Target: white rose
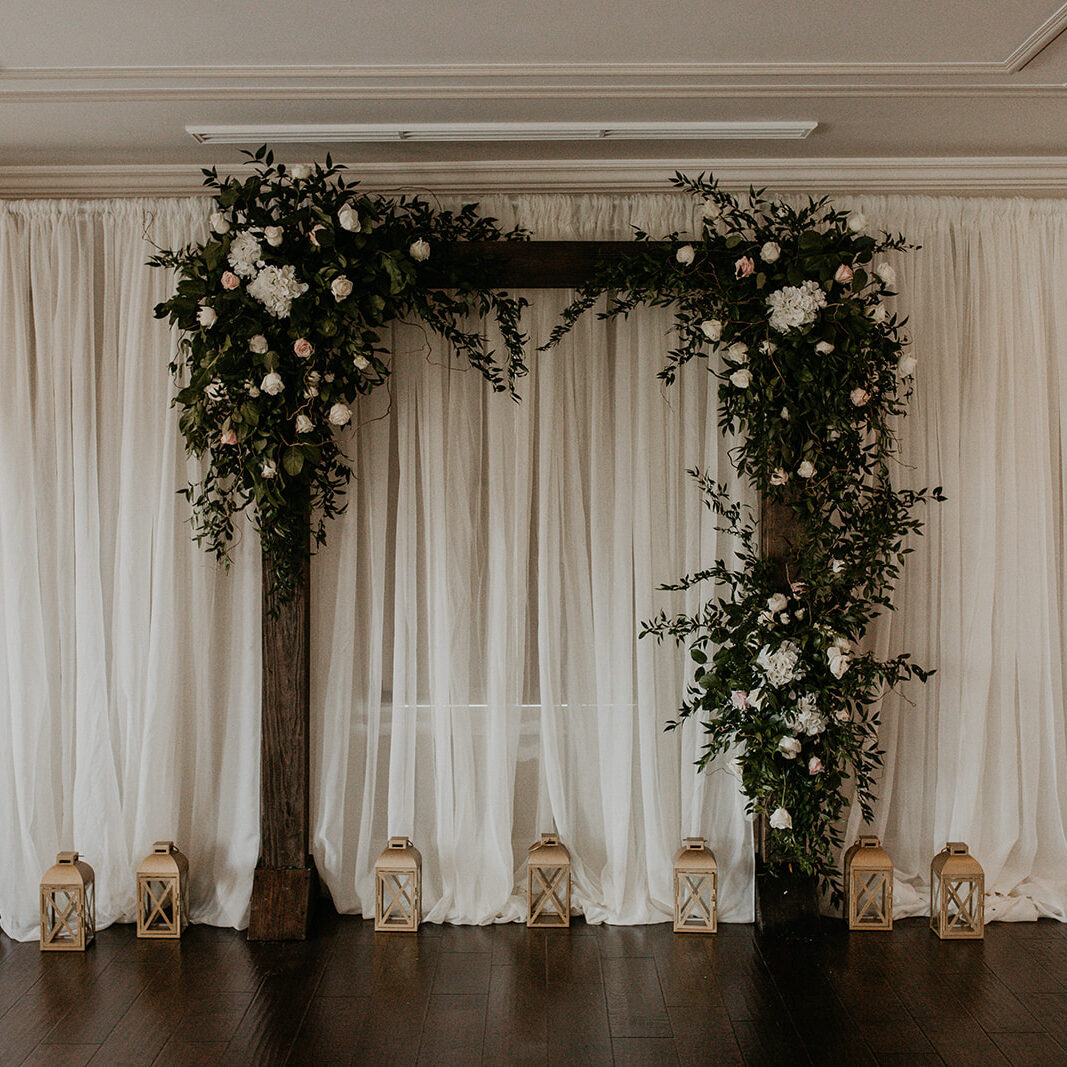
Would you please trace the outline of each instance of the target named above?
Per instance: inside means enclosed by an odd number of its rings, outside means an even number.
[[[815,471],[814,464],[808,460],[803,460],[797,469],[797,474],[800,478],[809,479],[814,475]]]
[[[722,213],[722,209],[718,202],[711,198],[706,198],[701,207],[701,214],[704,219],[710,221],[714,221],[721,217]]]
[[[747,360],[748,348],[746,344],[739,342],[730,345],[727,350],[727,354],[730,359],[739,362],[744,362]]]
[[[409,248],[409,254],[412,259],[418,262],[426,261],[430,256],[431,251],[429,243],[420,237],[419,239],[412,243]]]
[[[217,320],[217,314],[211,307],[203,306],[198,309],[197,318],[199,325],[205,329],[210,328],[214,325]]]
[[[266,337],[258,334],[249,339],[249,348],[252,353],[257,354],[265,354],[268,350],[268,343]]]
[[[211,213],[209,225],[212,231],[219,234],[225,234],[230,231],[231,226],[223,213],[217,211]]]
[[[342,229],[351,232],[359,232],[361,228],[360,218],[358,212],[350,206],[345,206],[338,214],[338,223]]]
[[[830,354],[834,351],[835,345],[825,341],[821,341],[816,344],[815,349],[816,352],[821,355],[826,355]]]
[[[331,291],[336,301],[340,301],[348,297],[353,292],[353,284],[350,279],[343,275],[339,275],[331,281]]]
[[[313,431],[314,425],[311,419],[306,415],[301,413],[297,415],[295,422],[295,429],[298,434],[306,434]]]
[[[838,649],[842,654],[846,654],[850,652],[852,647],[851,641],[845,637],[837,635],[836,634],[832,642],[832,647]]]
[[[876,267],[875,272],[876,276],[884,282],[887,287],[894,288],[897,281],[895,269],[889,263],[881,263]]]
[[[277,247],[282,244],[283,236],[283,227],[279,226],[268,226],[263,229],[264,237],[270,247]]]
[[[266,460],[261,467],[261,478],[268,479],[274,478],[277,474],[277,468],[274,462],[270,460]]]
[[[792,820],[790,814],[786,809],[779,807],[770,815],[769,824],[772,829],[779,830],[787,830],[792,828]]]
[[[719,319],[709,319],[701,323],[700,328],[704,335],[709,341],[717,342],[721,339],[722,323]]]
[[[253,382],[249,382],[247,386],[247,392],[250,398],[257,398],[260,394],[260,389]]]
[[[675,256],[677,262],[682,265],[689,265],[694,262],[696,253],[692,245],[686,244],[677,249]]]
[[[778,613],[784,610],[788,603],[788,597],[781,593],[775,593],[768,599],[767,604],[768,610],[773,613]]]
[[[212,380],[204,390],[206,398],[213,402],[217,402],[223,399],[225,395],[225,388],[221,380],[216,378]]]
[[[766,263],[771,264],[775,262],[779,259],[781,251],[780,247],[776,242],[770,241],[761,246],[760,257]]]
[[[341,427],[347,424],[351,419],[352,413],[349,407],[342,403],[335,403],[331,408],[328,416],[330,423],[336,426]]]
[[[359,354],[354,357],[353,361],[356,368],[361,371],[366,370],[370,365],[370,361],[364,356]]]
[[[278,395],[284,390],[284,384],[280,375],[276,372],[271,371],[263,379],[260,385],[261,391],[270,395]]]
[[[758,346],[761,353],[768,356],[772,356],[777,350],[777,345],[769,340],[765,340]]]
[[[836,648],[830,648],[827,651],[829,669],[836,679],[841,679],[848,669],[850,664],[850,659],[849,655]]]
[[[791,414],[788,407],[783,407],[780,412],[780,418],[784,421],[789,421],[791,417]]]
[[[801,742],[796,738],[790,735],[786,735],[781,738],[779,742],[778,747],[782,755],[787,759],[793,759],[801,752]]]
[[[291,178],[295,180],[304,180],[310,177],[311,173],[311,166],[302,164],[288,166],[288,173]]]
[[[847,225],[850,230],[855,233],[861,233],[867,226],[867,218],[862,212],[854,211],[849,214],[847,221]]]
[[[764,696],[762,689],[757,689],[747,693],[747,699],[749,706],[757,710],[761,709],[763,704]]]
[[[734,386],[740,389],[747,389],[751,383],[751,374],[749,370],[743,368],[731,373],[729,380]]]
[[[912,377],[915,372],[917,364],[916,358],[912,356],[903,356],[898,363],[898,374],[903,378]]]
[[[836,575],[842,573],[845,568],[845,562],[839,559],[835,558],[830,560],[830,569],[832,574]]]

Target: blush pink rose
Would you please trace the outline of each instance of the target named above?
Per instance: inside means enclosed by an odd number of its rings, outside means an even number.
[[[777,486],[783,485],[788,482],[789,474],[782,468],[777,468],[772,473],[770,479],[770,484]]]
[[[747,694],[743,691],[738,690],[731,693],[731,702],[734,707],[739,710],[745,710],[749,705]]]
[[[870,400],[870,393],[865,389],[858,387],[851,391],[850,395],[850,399],[854,406],[861,407],[866,406]]]
[[[313,345],[305,338],[301,337],[293,344],[293,349],[296,356],[302,359],[307,359],[313,354],[314,350]]]
[[[852,282],[854,275],[852,268],[846,264],[841,264],[835,273],[834,278],[838,283],[845,285]]]
[[[799,579],[792,582],[790,587],[795,597],[802,597],[807,591],[807,583],[804,581]]]
[[[225,271],[221,277],[221,284],[224,289],[229,290],[236,289],[240,284],[240,280],[237,275],[230,271]]]
[[[745,256],[738,259],[735,263],[735,276],[739,278],[751,276],[755,270],[755,263],[751,257]]]
[[[823,771],[824,767],[821,761],[818,757],[813,757],[809,760],[808,767],[809,775],[815,775]]]
[[[313,227],[309,233],[309,239],[314,246],[319,247],[319,241],[317,237],[317,233],[326,227],[322,224],[318,224]]]
[[[237,439],[235,431],[231,428],[225,430],[221,433],[219,441],[220,445],[228,446],[237,444]]]

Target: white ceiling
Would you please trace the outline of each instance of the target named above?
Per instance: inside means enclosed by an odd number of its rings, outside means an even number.
[[[102,0],[80,4],[50,0],[5,0],[0,52],[0,195],[191,188],[200,164],[237,165],[238,148],[199,145],[184,131],[187,125],[310,123],[648,122],[802,120],[819,123],[806,140],[331,144],[333,155],[388,183],[412,175],[423,185],[541,186],[650,183],[681,165],[743,176],[746,167],[796,185],[819,173],[853,187],[1013,188],[1022,191],[1067,192],[1067,25],[1067,7],[1050,0],[883,0],[872,2],[762,0],[676,0],[669,2],[464,0],[460,5],[421,0],[334,1]],[[322,156],[321,145],[287,145],[286,158]]]

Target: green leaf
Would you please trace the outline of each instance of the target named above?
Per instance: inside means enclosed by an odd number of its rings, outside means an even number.
[[[292,446],[287,449],[283,458],[283,468],[291,477],[295,477],[299,475],[304,465],[304,456],[300,447]]]

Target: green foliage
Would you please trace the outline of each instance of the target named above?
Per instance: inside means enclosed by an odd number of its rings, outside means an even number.
[[[724,192],[713,178],[676,176],[673,184],[701,201],[702,233],[696,241],[668,234],[669,252],[638,231],[647,248],[634,258],[608,263],[568,308],[546,347],[553,345],[606,293],[611,293],[604,317],[624,316],[642,305],[675,308],[674,342],[660,376],[669,385],[692,360],[702,360],[718,380],[719,427],[739,442],[730,452],[737,469],[770,505],[783,505],[792,513],[792,539],[785,560],[761,556],[756,518],[698,471],[692,471],[719,526],[736,540],[736,564],[720,561],[665,588],[683,590],[711,582],[716,592],[692,615],[660,615],[644,624],[643,634],[687,644],[696,669],[678,718],[698,717],[708,734],[700,767],[729,757],[736,761],[750,813],[774,819],[772,858],[817,875],[841,899],[835,856],[851,788],[869,820],[882,753],[878,746],[879,704],[885,690],[911,678],[925,681],[931,672],[914,664],[906,652],[884,661],[858,647],[873,618],[892,607],[891,594],[907,552],[906,539],[922,530],[914,512],[928,500],[944,500],[941,490],[895,490],[889,473],[897,448],[892,426],[905,412],[914,369],[901,322],[882,304],[895,285],[893,270],[876,258],[888,249],[906,250],[903,236],[868,234],[863,217],[837,210],[824,198],[796,208],[751,190],[743,199]]]
[[[394,321],[418,319],[440,335],[496,389],[515,395],[516,380],[525,373],[520,317],[526,301],[492,289],[486,267],[468,258],[459,266],[436,254],[443,243],[524,239],[523,230],[505,231],[471,204],[446,212],[420,198],[363,193],[327,155],[325,166],[286,167],[264,146],[248,155],[252,171],[243,181],[205,169],[204,185],[215,190],[210,238],[180,249],[160,251],[149,264],[176,271],[175,295],[154,309],[183,332],[172,369],[178,388],[179,424],[188,452],[206,461],[202,482],[183,491],[192,504],[195,537],[222,561],[228,562],[236,514],[247,509],[258,532],[272,584],[281,600],[291,595],[306,552],[309,522],[316,544],[325,543],[327,520],[342,511],[350,470],[338,435],[351,419],[354,399],[385,384],[391,368],[381,332]],[[500,326],[505,352],[499,360],[476,322],[491,315]]]

